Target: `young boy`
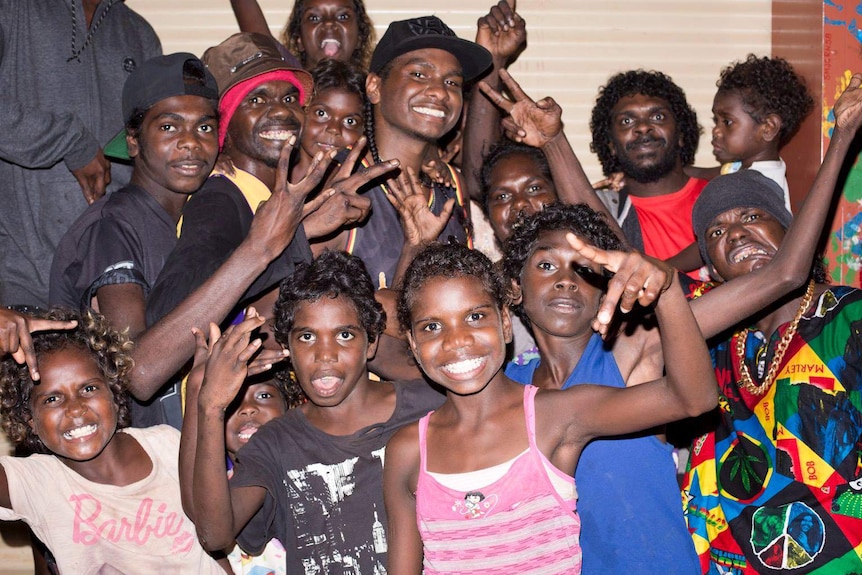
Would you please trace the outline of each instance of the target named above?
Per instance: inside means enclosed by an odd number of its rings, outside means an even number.
[[[259,345],[259,339],[248,346],[248,332],[262,322],[251,319],[210,340],[206,374],[197,403],[190,400],[184,423],[181,468],[187,510],[201,521],[199,536],[207,549],[228,549],[236,537],[245,550],[256,553],[270,538],[277,537],[287,549],[287,573],[382,572],[387,562],[386,520],[382,494],[382,452],[391,434],[443,403],[443,397],[422,381],[406,383],[369,382],[366,363],[374,354],[384,326],[382,307],[374,298],[374,288],[358,257],[328,250],[311,263],[300,265],[294,275],[283,282],[276,308],[276,340],[287,348],[298,383],[309,400],[260,429],[240,452],[229,484],[224,471],[224,413],[235,397],[246,375],[246,362]]]
[[[147,298],[164,263],[177,241],[176,226],[188,197],[200,188],[212,169],[218,153],[217,130],[218,89],[215,78],[193,54],[177,53],[148,60],[129,76],[123,91],[124,138],[119,143],[118,154],[132,159],[133,168],[130,185],[90,206],[68,231],[58,245],[51,270],[50,303],[76,309],[97,309],[119,330],[128,329],[132,339],[146,329],[145,312]]]
[[[721,165],[722,175],[748,168],[757,170],[776,182],[783,188],[785,206],[790,210],[790,196],[785,175],[786,167],[778,152],[790,138],[814,105],[804,81],[783,58],[757,57],[750,53],[745,61],[738,62],[724,69],[717,83],[718,88],[712,108],[714,124],[712,135],[713,153]]]

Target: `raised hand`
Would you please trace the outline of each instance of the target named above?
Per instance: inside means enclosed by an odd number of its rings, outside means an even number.
[[[450,170],[447,164],[460,152],[461,146],[460,138],[445,149],[435,145],[428,153],[422,163],[422,172],[434,182],[450,188],[454,188],[456,183]]]
[[[566,235],[569,243],[583,258],[606,269],[614,274],[608,285],[607,291],[593,323],[593,328],[605,337],[618,304],[622,313],[630,312],[636,302],[643,306],[648,306],[657,300],[659,296],[671,286],[676,271],[665,263],[637,252],[606,251],[585,242],[571,232]]]
[[[513,100],[508,100],[499,92],[485,82],[479,82],[479,88],[492,102],[508,114],[502,121],[502,126],[507,137],[514,141],[541,148],[557,136],[563,128],[561,119],[562,109],[553,98],[547,97],[537,102],[532,100],[506,70],[500,70],[500,76],[504,84],[512,95]]]
[[[22,314],[11,310],[0,308],[0,355],[10,354],[17,363],[28,365],[31,379],[37,382],[40,378],[37,365],[37,358],[30,333],[42,331],[72,329],[77,325],[77,321],[61,321],[35,318],[26,314]]]
[[[253,308],[249,308],[243,321],[230,327],[222,334],[214,323],[210,323],[205,370],[199,398],[199,404],[226,410],[237,395],[248,374],[248,364],[261,346],[261,341],[258,337],[251,341],[251,333],[263,324],[264,319],[258,315]],[[199,331],[195,335],[198,348],[195,361],[200,361],[202,357],[201,345],[202,335]]]
[[[848,85],[835,104],[833,110],[837,127],[843,129],[850,130],[853,134],[857,131],[862,120],[862,90],[859,89],[862,84],[862,74],[857,73],[853,75]]]
[[[493,5],[488,14],[478,19],[476,42],[490,51],[496,67],[502,67],[510,63],[519,52],[526,44],[527,35],[525,21],[515,10],[515,0],[500,0],[497,4]]]
[[[364,136],[358,139],[348,156],[321,194],[313,200],[309,204],[324,196],[323,202],[311,211],[307,210],[304,222],[307,236],[316,238],[325,236],[345,226],[359,222],[365,219],[371,207],[370,199],[357,193],[364,185],[394,169],[399,165],[398,160],[390,160],[353,173],[355,166],[362,156],[366,141]]]
[[[409,246],[418,246],[434,241],[442,232],[450,218],[455,204],[455,199],[451,198],[445,203],[440,214],[436,216],[431,210],[418,178],[414,171],[408,167],[406,171],[402,171],[396,180],[389,183],[389,193],[385,195],[389,201],[397,210],[401,219],[405,242]]]
[[[207,336],[199,329],[193,326],[192,331],[195,342],[195,350],[193,358],[193,365],[186,380],[187,398],[191,390],[199,391],[203,381],[207,359],[209,358],[209,347],[207,343]],[[210,338],[214,340],[219,337],[218,327],[214,324],[210,324]]]
[[[320,207],[328,197],[335,193],[331,191],[322,193],[306,204],[305,199],[317,186],[324,176],[332,160],[330,155],[325,156],[322,152],[316,154],[303,179],[296,184],[291,184],[288,179],[290,159],[297,137],[293,134],[281,149],[276,175],[276,185],[269,199],[258,207],[246,240],[258,249],[262,250],[270,262],[279,256],[293,239],[296,230],[303,218],[309,213]]]

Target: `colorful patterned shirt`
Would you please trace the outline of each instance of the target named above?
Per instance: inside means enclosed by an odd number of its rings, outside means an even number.
[[[682,490],[687,517],[704,574],[772,573],[779,570],[802,574],[827,575],[862,573],[862,359],[862,291],[844,286],[828,288],[804,315],[778,369],[775,382],[761,395],[753,395],[741,386],[736,352],[737,336],[712,350],[720,389],[719,420],[716,430],[696,439]],[[761,381],[772,359],[775,347],[788,326],[783,324],[767,344],[762,333],[748,333],[745,360],[756,384]]]

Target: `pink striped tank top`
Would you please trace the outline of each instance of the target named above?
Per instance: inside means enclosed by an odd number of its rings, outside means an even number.
[[[534,400],[538,388],[528,385],[524,391],[524,405],[530,448],[515,459],[507,473],[499,479],[487,485],[478,485],[470,491],[456,491],[441,484],[427,472],[426,443],[429,414],[419,421],[420,467],[416,493],[418,526],[423,542],[425,575],[444,573],[495,575],[528,574],[579,574],[581,569],[581,553],[579,541],[580,523],[574,500],[566,501],[555,490],[548,475],[550,471],[573,485],[573,478],[552,466],[536,446]]]

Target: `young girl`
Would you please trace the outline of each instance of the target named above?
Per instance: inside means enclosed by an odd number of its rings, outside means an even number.
[[[365,86],[365,73],[352,64],[333,60],[323,60],[311,71],[314,82],[314,91],[306,107],[306,118],[300,141],[301,157],[293,170],[300,174],[304,174],[316,154],[321,151],[328,152],[353,146],[362,135],[364,130]]]
[[[253,437],[262,426],[285,413],[288,408],[288,393],[280,377],[274,377],[271,372],[246,379],[235,401],[226,412],[225,433],[225,444],[227,452],[228,478],[232,477],[239,450]],[[285,575],[286,553],[284,547],[278,539],[273,538],[266,545],[262,553],[258,555],[245,554],[238,545],[228,556],[235,575],[254,575],[258,573],[267,573],[271,575]],[[282,365],[279,374],[290,377]]]
[[[332,59],[351,63],[363,69],[367,69],[375,39],[374,27],[366,11],[363,0],[296,0],[280,39],[281,45],[287,47],[289,53],[299,58],[299,63],[307,70],[314,68],[323,59]],[[241,31],[258,33],[271,36],[271,32],[257,0],[231,0],[231,4]]]
[[[399,318],[408,335],[412,350],[426,375],[447,390],[447,401],[440,409],[396,434],[387,446],[384,491],[390,526],[390,574],[419,573],[422,569],[429,574],[456,570],[462,573],[518,573],[541,568],[543,573],[578,573],[580,568],[579,529],[573,473],[582,449],[593,437],[628,433],[700,413],[716,405],[715,381],[707,349],[678,285],[676,274],[635,253],[606,252],[587,246],[572,236],[571,242],[582,258],[581,264],[600,276],[603,268],[616,273],[614,291],[607,296],[615,301],[624,286],[621,308],[625,313],[638,300],[642,305],[656,302],[665,358],[669,358],[667,376],[629,389],[584,385],[565,391],[548,391],[517,384],[503,374],[506,342],[511,338],[511,325],[503,282],[483,255],[456,245],[431,245],[414,260],[407,272],[399,304]],[[585,305],[576,289],[548,304],[575,310]]]
[[[3,428],[13,442],[37,454],[24,458],[0,457],[0,519],[25,521],[56,558],[60,573],[122,572],[225,573],[218,563],[203,551],[181,507],[177,465],[180,432],[166,425],[144,429],[128,428],[129,400],[126,389],[131,345],[125,336],[110,329],[103,317],[95,314],[80,315],[56,310],[46,317],[51,320],[77,321],[77,326],[69,330],[34,333],[32,340],[41,378],[33,381],[26,366],[7,356],[0,364],[0,410]]]

